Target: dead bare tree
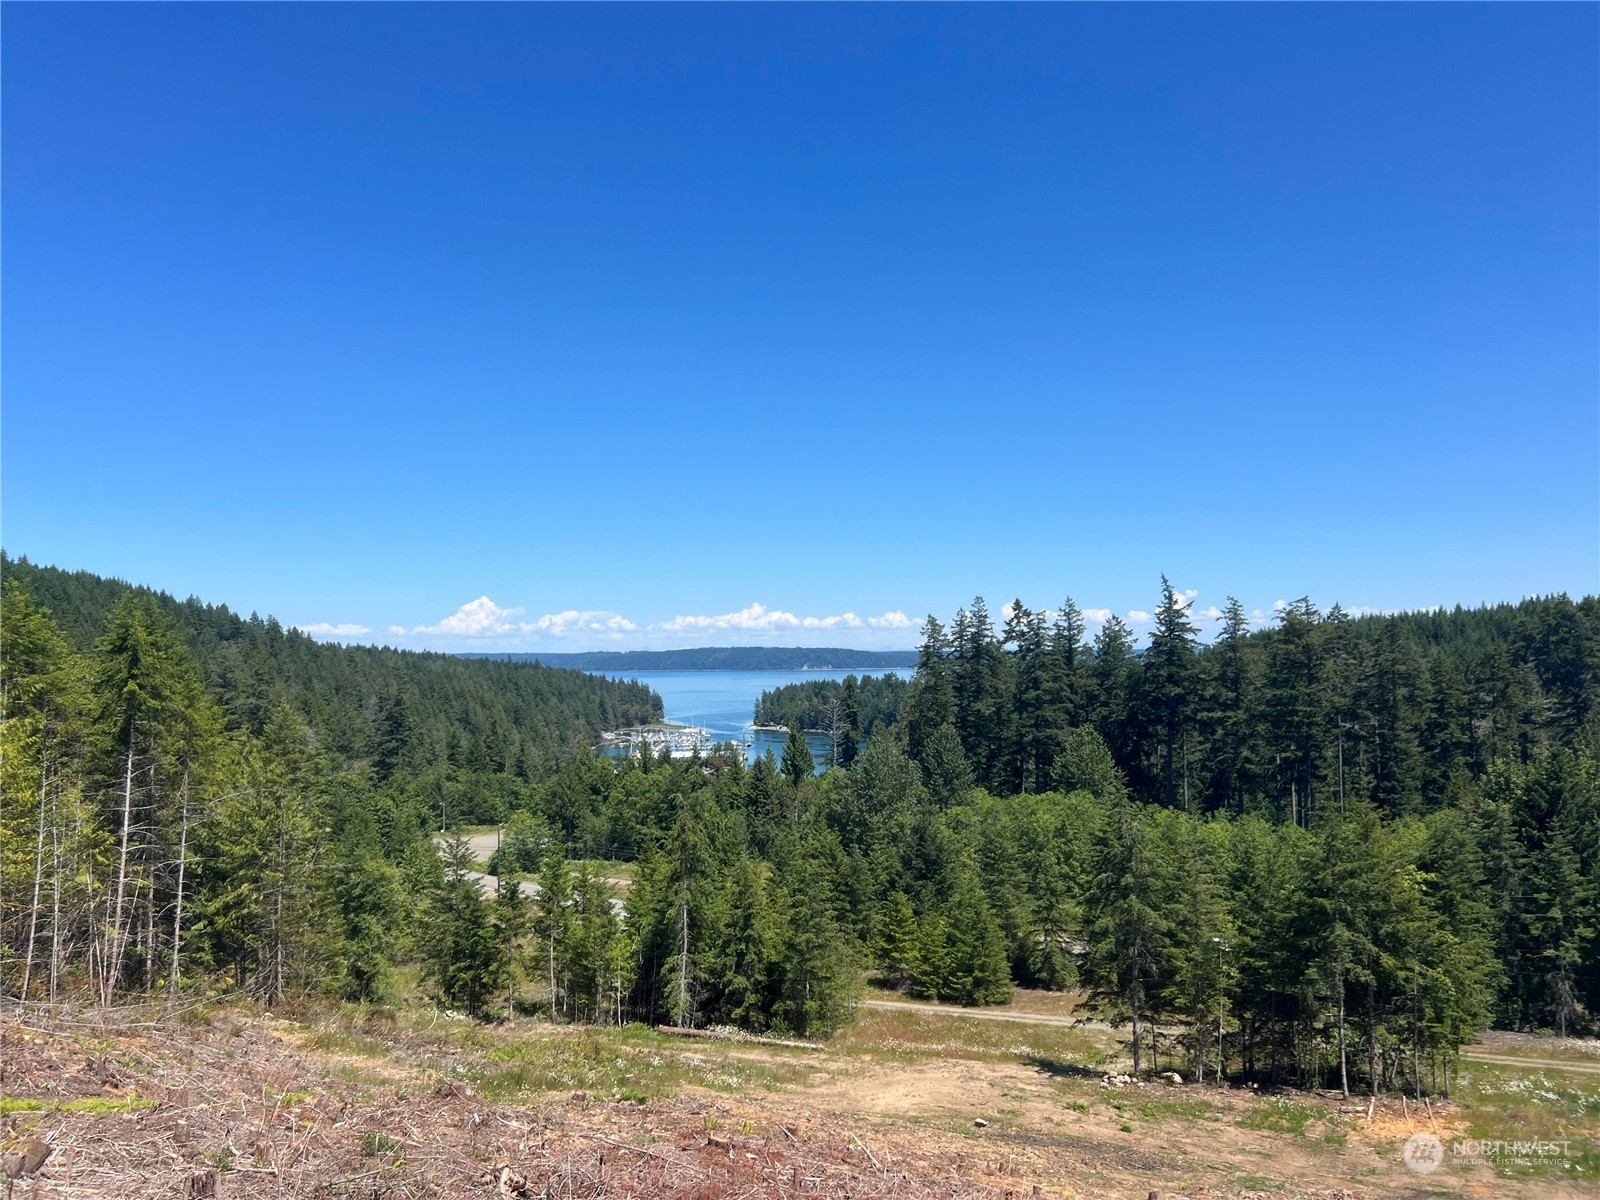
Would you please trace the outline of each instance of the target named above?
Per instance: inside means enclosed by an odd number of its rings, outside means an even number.
[[[823,709],[825,730],[829,739],[829,767],[839,766],[840,761],[840,748],[847,734],[842,703],[837,697],[825,702]]]
[[[30,989],[37,935],[43,872],[43,856],[49,776],[48,747],[48,724],[41,732],[41,753],[38,822],[32,899],[30,913],[24,971],[20,993],[21,999],[26,1000]]]
[[[124,945],[123,934],[123,922],[128,862],[132,825],[134,760],[136,751],[136,724],[130,721],[125,762],[117,874],[110,932],[111,950],[101,982],[101,998],[104,1007],[110,1007],[116,981],[120,978]]]

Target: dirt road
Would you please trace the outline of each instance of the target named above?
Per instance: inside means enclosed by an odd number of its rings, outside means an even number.
[[[888,1000],[868,999],[861,1001],[861,1007],[957,1017],[967,1017],[984,1020],[1064,1027],[1110,1029],[1108,1023],[1087,1018],[960,1007]]]
[[[1492,1054],[1471,1046],[1461,1048],[1461,1057],[1466,1060],[1488,1064],[1526,1068],[1557,1070],[1586,1074],[1600,1075],[1600,1063],[1586,1063],[1529,1058]]]
[[[869,999],[861,1001],[861,1007],[1026,1024],[1081,1028],[1108,1029],[1113,1028],[1105,1022],[1087,1018],[926,1004],[890,1000]],[[1600,1075],[1600,1062],[1586,1062],[1523,1057],[1494,1053],[1492,1049],[1465,1045],[1461,1050],[1462,1059],[1486,1064],[1535,1069],[1558,1070],[1582,1074]]]

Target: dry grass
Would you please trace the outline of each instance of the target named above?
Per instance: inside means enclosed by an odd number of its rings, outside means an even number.
[[[862,1008],[855,1021],[835,1038],[829,1048],[843,1053],[902,1060],[957,1058],[981,1061],[1039,1062],[1092,1073],[1119,1054],[1116,1034],[1100,1029],[994,1021],[977,1016],[951,1015],[948,1009],[924,1014],[907,1010]]]
[[[1536,1140],[1566,1143],[1565,1151],[1558,1160],[1537,1161],[1508,1150],[1490,1154],[1496,1176],[1508,1179],[1543,1179],[1558,1178],[1590,1180],[1600,1192],[1600,1077],[1547,1070],[1468,1062],[1463,1065],[1456,1091],[1464,1119],[1462,1133],[1467,1138],[1498,1143]]]
[[[990,1014],[1036,1016],[1052,1018],[1080,1018],[1094,1015],[1087,995],[1081,991],[1057,992],[1034,988],[1018,988],[1014,990],[1011,1000],[1005,1004],[984,1006],[972,1011]],[[932,1009],[949,1009],[949,1005],[933,1000],[916,998],[894,990],[874,976],[869,978],[865,998],[886,1000]]]

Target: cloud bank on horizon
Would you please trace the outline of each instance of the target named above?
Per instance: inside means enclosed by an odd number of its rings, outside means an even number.
[[[575,650],[594,643],[614,647],[623,641],[639,646],[659,646],[668,640],[680,645],[684,635],[701,635],[705,644],[714,644],[718,634],[762,635],[832,631],[858,631],[887,645],[903,646],[920,624],[898,609],[863,618],[852,611],[822,616],[802,615],[756,602],[736,611],[713,614],[678,614],[667,620],[642,625],[612,610],[565,610],[523,620],[523,607],[503,607],[484,594],[434,623],[409,626],[394,624],[386,626],[389,638],[400,643],[454,648],[459,645],[492,645],[500,650],[548,643],[549,639],[566,639]],[[370,627],[353,622],[331,623],[326,621],[297,626],[310,635],[344,641],[374,632]]]
[[[387,630],[393,637],[427,637],[475,640],[481,639],[536,638],[544,635],[563,637],[573,633],[615,638],[638,629],[635,623],[610,610],[569,610],[545,614],[531,621],[518,619],[525,610],[520,607],[501,607],[485,594],[462,605],[453,613],[432,625],[403,626],[391,624]],[[314,628],[304,628],[305,632],[314,632]]]
[[[734,630],[761,632],[780,630],[863,629],[907,630],[919,627],[903,611],[895,610],[864,619],[851,612],[821,617],[801,617],[786,611],[767,608],[759,603],[755,603],[736,612],[717,615],[679,615],[666,622],[651,626],[652,630],[673,632],[691,630],[719,631]]]
[[[902,649],[919,643],[922,622],[898,608],[865,618],[852,611],[820,616],[804,615],[756,602],[735,611],[713,614],[679,614],[664,620],[642,624],[614,611],[569,609],[524,620],[522,607],[504,607],[483,594],[432,624],[388,624],[386,641],[392,644],[442,650],[470,648],[512,650],[549,644],[559,638],[566,649],[639,649],[729,644],[736,639],[770,642],[779,637],[808,644],[827,633],[829,642],[843,642],[860,649]],[[296,625],[303,633],[325,640],[352,641],[369,637],[375,630],[359,622],[320,622]],[[1215,604],[1198,610],[1196,589],[1184,589],[1178,597],[1202,625],[1219,622],[1224,614]],[[1280,598],[1268,609],[1250,610],[1251,624],[1264,625],[1276,620],[1288,604]],[[1132,608],[1120,616],[1137,633],[1154,622],[1152,613]],[[1081,611],[1090,626],[1103,626],[1115,613],[1108,607],[1084,607]],[[1011,606],[1001,608],[1002,621]]]

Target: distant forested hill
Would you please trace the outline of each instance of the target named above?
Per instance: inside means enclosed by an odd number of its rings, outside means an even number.
[[[549,667],[573,668],[586,671],[617,673],[652,671],[731,670],[866,670],[916,666],[916,650],[878,652],[841,648],[789,647],[746,647],[707,647],[660,651],[606,651],[579,653],[548,653],[465,655],[461,657],[487,657],[512,662],[538,661]]]
[[[644,686],[531,663],[468,661],[457,655],[321,643],[268,617],[244,617],[224,606],[184,599],[85,571],[69,572],[0,554],[0,572],[23,587],[34,602],[48,609],[69,645],[79,652],[89,651],[124,592],[148,595],[177,627],[200,669],[201,677],[231,726],[259,733],[279,701],[290,703],[315,733],[322,748],[349,766],[375,761],[381,775],[402,768],[411,776],[454,765],[482,775],[506,774],[523,780],[540,779],[568,756],[590,753],[600,730],[661,718],[661,699]]]

